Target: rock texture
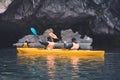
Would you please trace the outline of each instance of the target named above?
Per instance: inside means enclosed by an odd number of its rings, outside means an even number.
[[[52,28],[55,34],[58,35],[59,38],[61,38],[60,31],[62,30],[71,29],[75,32],[77,32],[80,34],[84,37],[84,35],[87,35],[93,38],[94,45],[95,44],[101,44],[109,46],[110,45],[117,45],[119,46],[120,45],[119,40],[120,42],[120,17],[120,13],[119,15],[120,10],[119,6],[120,2],[119,0],[2,0],[0,2],[0,6],[2,7],[0,10],[0,36],[5,37],[0,41],[7,41],[10,45],[12,41],[13,42],[17,41],[17,39],[25,35],[25,34],[29,34],[31,33],[29,28],[32,26],[33,26],[38,30],[38,34],[43,34],[46,29]],[[9,40],[7,39],[8,37],[9,39]]]

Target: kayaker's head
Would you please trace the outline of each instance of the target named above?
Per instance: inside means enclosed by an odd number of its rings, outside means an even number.
[[[30,40],[26,39],[25,42],[28,43],[29,41]]]
[[[72,42],[76,42],[76,38],[72,38]]]
[[[47,41],[53,42],[52,41],[51,37],[47,37]]]

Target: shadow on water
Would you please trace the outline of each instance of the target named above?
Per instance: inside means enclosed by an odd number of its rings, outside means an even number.
[[[120,47],[116,47],[112,46],[114,47],[110,46],[101,46],[103,47],[98,47],[94,49],[96,50],[100,50],[98,49],[105,50],[105,54],[104,58],[105,56],[104,65],[104,75],[105,73],[104,77],[105,76],[104,79],[105,80],[120,80],[120,75],[119,77],[120,71]]]
[[[6,48],[4,49],[0,49],[0,80],[118,80],[120,79],[119,75],[120,65],[120,61],[119,59],[120,53],[117,51],[112,52],[108,51],[105,52],[104,60],[98,60],[94,58],[89,58],[71,57],[57,56],[57,57],[52,55],[44,56],[38,56],[40,55],[32,56],[17,56],[17,52],[15,48]]]
[[[105,54],[105,62],[104,66],[105,78],[104,80],[120,80],[120,52],[117,51],[117,52],[112,53],[114,52],[109,52]]]

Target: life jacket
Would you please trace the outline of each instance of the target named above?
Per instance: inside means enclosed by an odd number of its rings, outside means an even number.
[[[28,43],[24,42],[26,43],[23,43],[23,48],[28,48]]]
[[[53,49],[55,44],[54,42],[50,42],[48,41],[49,44],[47,45],[46,49]]]
[[[79,43],[73,43],[73,46],[69,49],[74,50],[78,50],[80,46],[79,47]]]

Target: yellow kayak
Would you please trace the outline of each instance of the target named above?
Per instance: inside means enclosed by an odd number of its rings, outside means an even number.
[[[69,56],[73,57],[74,56],[79,57],[83,56],[94,57],[92,56],[97,57],[102,57],[100,58],[104,59],[104,51],[100,50],[74,50],[60,49],[55,49],[49,50],[38,48],[17,48],[18,54],[19,56],[24,55],[56,55],[67,56],[71,57]]]
[[[89,54],[97,54],[95,53],[99,54],[102,53],[103,55],[104,51],[100,50],[75,50],[61,49],[50,49],[50,50],[39,48],[17,48],[19,54],[20,53],[25,53],[32,54],[30,53],[35,54],[43,54],[50,53],[54,54],[55,52],[55,54],[59,53],[63,54],[67,53],[71,54],[71,53],[75,54],[73,53],[79,53],[80,55],[80,53],[84,54],[82,53],[86,54],[84,53]]]

